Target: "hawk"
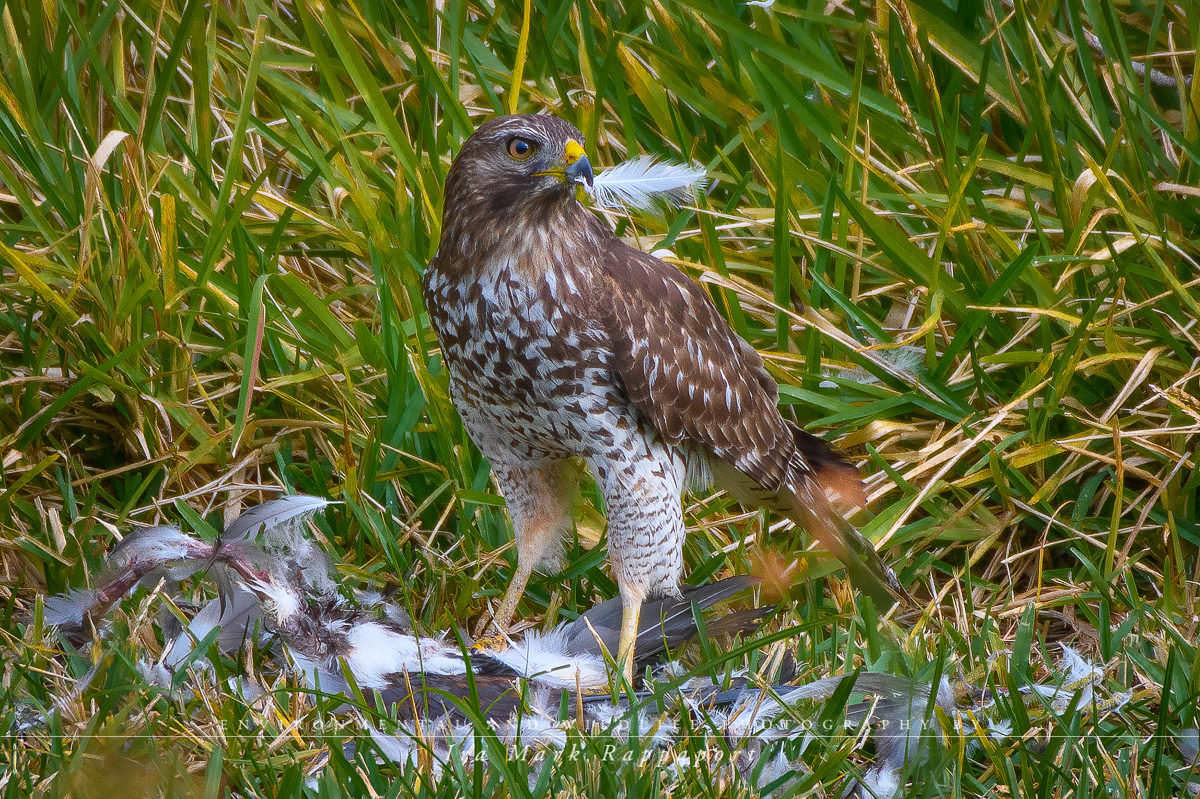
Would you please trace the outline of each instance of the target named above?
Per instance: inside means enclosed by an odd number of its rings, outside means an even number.
[[[826,443],[784,419],[777,408],[778,390],[757,352],[732,330],[702,289],[673,265],[629,247],[578,201],[576,188],[594,179],[579,130],[559,118],[536,115],[505,115],[483,123],[463,145],[447,174],[440,245],[423,276],[424,299],[449,372],[452,393],[465,426],[490,463],[513,518],[518,567],[492,621],[506,629],[533,569],[561,557],[561,538],[570,530],[582,459],[593,473],[608,515],[609,564],[619,588],[623,611],[617,658],[628,681],[642,602],[679,591],[685,525],[680,496],[690,477],[709,477],[744,504],[769,507],[796,520],[844,563],[855,586],[890,608],[895,578],[871,546],[830,504],[832,494],[862,504],[863,492],[857,469],[837,457]]]

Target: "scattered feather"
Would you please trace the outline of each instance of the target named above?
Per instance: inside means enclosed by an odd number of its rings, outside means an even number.
[[[193,558],[202,558],[211,553],[212,547],[197,539],[181,532],[176,526],[155,526],[137,529],[127,534],[117,546],[113,548],[106,560],[108,566],[118,568],[126,567],[137,561],[148,561],[161,564]]]
[[[882,366],[891,374],[915,383],[918,375],[924,371],[925,349],[920,347],[906,345],[888,349],[869,351],[871,359]],[[825,370],[826,377],[846,382],[860,384],[870,384],[878,382],[879,378],[865,368],[857,367],[852,369],[840,370]],[[837,389],[840,385],[832,379],[825,379],[819,384],[821,388]]]
[[[1190,727],[1182,730],[1179,738],[1178,745],[1185,763],[1190,767],[1200,764],[1200,730],[1194,727]]]
[[[590,191],[594,203],[599,207],[613,209],[629,207],[645,210],[654,210],[660,206],[677,207],[692,200],[696,191],[703,189],[707,181],[705,170],[699,166],[674,164],[658,161],[654,156],[640,156],[628,160],[606,170],[594,178]]]
[[[1085,659],[1076,650],[1062,643],[1063,656],[1058,665],[1062,675],[1061,681],[1055,685],[1044,685],[1038,684],[1022,687],[1023,692],[1039,696],[1047,700],[1056,712],[1061,712],[1073,703],[1088,704],[1093,700],[1093,689],[1103,677],[1103,670]]]
[[[178,582],[206,567],[213,553],[213,545],[182,532],[175,526],[153,526],[134,530],[127,534],[110,553],[106,561],[106,569],[121,571],[130,568],[144,568],[148,570],[138,584],[149,587],[164,579]]]
[[[65,632],[73,633],[81,631],[89,612],[97,604],[98,592],[93,589],[74,589],[61,594],[48,597],[44,600],[43,616],[44,622],[49,626],[60,628]]]
[[[1012,720],[1008,719],[1001,719],[987,724],[987,733],[995,742],[1001,742],[1011,737],[1013,733],[1014,726]]]
[[[225,527],[225,536],[231,539],[250,540],[266,544],[277,542],[282,545],[295,546],[305,536],[300,527],[312,515],[332,504],[327,500],[305,495],[282,496],[249,508]]]
[[[186,628],[182,629],[165,644],[160,664],[172,673],[188,659],[193,650],[195,642],[202,641],[217,627],[222,628],[216,639],[219,651],[226,654],[237,652],[252,635],[262,617],[261,607],[255,596],[239,586],[223,593],[221,597],[210,601],[194,616]]]
[[[480,714],[504,748],[530,750],[564,748],[571,730],[596,731],[622,741],[637,735],[647,749],[675,747],[681,735],[703,735],[738,750],[728,767],[757,787],[775,790],[795,779],[814,734],[803,709],[829,699],[850,678],[856,700],[843,709],[848,731],[871,735],[876,755],[842,796],[893,797],[904,791],[903,776],[927,760],[931,746],[950,730],[980,741],[1012,736],[1012,722],[995,716],[1005,706],[994,699],[1003,689],[974,692],[982,701],[974,707],[958,708],[948,681],[935,685],[873,672],[828,677],[797,685],[777,685],[757,674],[733,672],[716,684],[708,677],[691,677],[682,666],[668,662],[651,680],[641,698],[611,697],[602,653],[621,618],[620,602],[612,599],[547,633],[528,633],[501,652],[476,652],[467,660],[456,639],[414,636],[410,626],[383,614],[382,597],[367,593],[361,598],[372,610],[344,599],[344,591],[318,596],[303,567],[324,564],[327,558],[303,521],[327,503],[309,497],[290,497],[253,508],[232,524],[217,548],[169,528],[151,528],[132,535],[111,553],[96,587],[46,599],[44,619],[77,645],[104,631],[103,616],[150,571],[205,564],[200,580],[216,581],[223,572],[229,579],[219,599],[206,604],[181,633],[162,636],[167,644],[157,663],[137,663],[145,682],[174,690],[180,686],[179,669],[194,659],[195,640],[215,640],[226,654],[266,631],[285,653],[274,661],[319,692],[352,694],[347,676],[386,707],[398,711],[409,701],[413,717],[386,733],[373,726],[372,718],[358,714],[383,757],[404,765],[424,767],[495,756],[475,749],[479,731],[451,700],[433,701],[441,694],[481,701]],[[1072,704],[1109,708],[1129,699],[1125,694],[1093,699],[1104,687],[1104,669],[1064,645],[1054,684],[1024,684],[1012,698],[1034,708]],[[694,633],[693,606],[699,611],[750,586],[750,578],[731,578],[699,588],[684,587],[684,597],[646,606],[652,634],[666,639]],[[767,610],[759,608],[708,620],[707,632],[752,630]],[[263,686],[253,675],[229,682],[225,689],[250,701],[263,695]],[[488,704],[483,694],[466,693],[468,669],[508,702]],[[1199,735],[1191,728],[1182,731],[1178,746],[1185,759],[1196,760]],[[190,685],[215,677],[201,667],[185,675]],[[430,695],[422,710],[413,701],[413,688]],[[689,768],[688,757],[675,757],[665,768]],[[95,674],[94,668],[69,695],[78,696]],[[775,683],[794,678],[794,672],[780,668]],[[559,707],[568,707],[570,718],[560,720]],[[1190,782],[1184,792],[1195,793],[1200,786]],[[665,701],[644,703],[649,695]],[[348,702],[340,712],[355,713]],[[950,719],[946,729],[936,719]]]
[[[315,514],[332,504],[328,500],[305,495],[283,496],[250,508],[225,526],[224,537],[228,543],[233,545],[249,543],[259,548],[269,556],[285,559],[300,569],[304,587],[326,596],[337,588],[330,575],[331,565],[325,552],[309,535],[307,522]]]
[[[101,629],[105,616],[112,606],[132,590],[144,576],[155,568],[157,564],[146,562],[135,562],[117,571],[109,570],[104,578],[104,583],[95,589],[78,589],[47,598],[44,604],[43,620],[50,626],[56,627],[70,645],[79,647],[87,640],[93,629]]]

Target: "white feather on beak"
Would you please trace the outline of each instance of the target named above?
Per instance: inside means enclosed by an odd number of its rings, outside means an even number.
[[[655,156],[638,156],[611,167],[594,177],[589,192],[595,204],[601,208],[616,209],[624,207],[653,210],[661,206],[676,207],[693,200],[696,192],[702,190],[707,183],[706,170],[702,167],[661,162]]]

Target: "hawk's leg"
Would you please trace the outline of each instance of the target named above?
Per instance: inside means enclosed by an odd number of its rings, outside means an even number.
[[[632,688],[633,683],[634,647],[638,634],[642,602],[641,598],[636,599],[628,597],[622,594],[622,623],[618,648],[617,666],[620,670],[624,683]]]
[[[617,448],[589,459],[605,501],[608,518],[609,558],[613,574],[620,590],[623,607],[621,634],[616,655],[621,672],[627,682],[632,683],[636,639],[642,601],[665,595],[677,595],[683,566],[682,549],[685,533],[680,499],[686,471],[686,462],[679,452],[663,444],[653,432],[642,428],[629,430],[630,435],[617,438]]]
[[[572,521],[572,510],[578,494],[579,464],[569,460],[554,461],[536,466],[515,463],[497,459],[492,462],[497,483],[505,497],[513,523],[517,552],[517,565],[508,588],[489,623],[499,632],[506,632],[514,617],[517,605],[535,568],[543,565],[554,566],[560,562],[562,554],[562,536],[569,531]],[[480,634],[489,627],[486,620],[479,625],[476,634]]]
[[[522,563],[519,558],[516,569],[502,598],[499,605],[491,618],[482,620],[476,630],[476,637],[480,636],[490,627],[499,633],[506,633],[511,624],[517,605],[523,594],[529,578],[532,572],[532,567],[526,563]]]

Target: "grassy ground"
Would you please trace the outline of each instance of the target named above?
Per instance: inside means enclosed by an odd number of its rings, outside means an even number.
[[[597,166],[643,152],[705,164],[714,183],[695,209],[612,221],[643,248],[670,248],[769,364],[787,414],[836,442],[867,474],[872,513],[858,520],[925,608],[898,619],[863,618],[831,565],[817,558],[768,630],[791,630],[763,658],[791,649],[805,678],[867,667],[996,690],[1053,678],[1062,640],[1105,669],[1096,700],[1050,711],[1010,702],[1012,735],[998,740],[951,734],[908,774],[912,795],[1170,796],[1185,792],[1200,686],[1197,630],[1200,403],[1200,83],[1195,82],[1200,17],[1191,3],[896,0],[892,3],[578,3],[375,3],[166,3],[7,3],[0,12],[0,542],[3,594],[0,729],[20,714],[62,704],[50,725],[3,743],[3,796],[173,792],[299,795],[313,763],[332,751],[319,795],[526,794],[524,763],[461,766],[432,781],[396,780],[393,767],[342,759],[339,741],[357,733],[323,704],[281,691],[268,713],[210,689],[171,698],[142,684],[131,664],[157,648],[145,594],[124,604],[112,637],[70,656],[38,622],[38,597],[87,583],[119,531],[196,510],[216,520],[280,488],[343,500],[320,524],[349,584],[397,588],[417,623],[434,631],[474,621],[503,589],[513,562],[503,504],[454,412],[416,286],[438,240],[442,181],[455,148],[479,121],[505,109],[562,114],[584,131]],[[686,750],[686,777],[668,778],[636,756],[617,765],[551,755],[529,794],[652,792],[700,796],[750,790],[718,769],[726,754]],[[720,495],[689,499],[686,565],[693,580],[748,570],[778,519],[743,512]],[[595,541],[604,525],[593,492],[585,499],[575,564],[564,574],[534,581],[520,612],[548,625],[615,593]],[[808,749],[798,791],[834,790],[870,756],[836,735]],[[96,677],[76,695],[71,682],[96,665]],[[243,664],[211,656],[220,675]]]

